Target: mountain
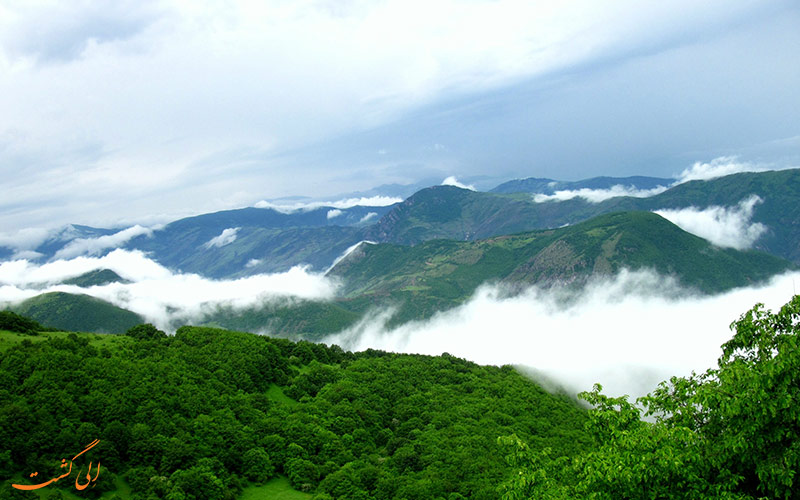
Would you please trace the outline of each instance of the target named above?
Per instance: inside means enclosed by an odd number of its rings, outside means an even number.
[[[800,169],[752,173],[741,173],[709,180],[691,181],[677,185],[660,194],[646,198],[618,197],[594,204],[580,197],[562,201],[534,202],[529,194],[506,194],[475,192],[448,186],[438,186],[421,191],[394,207],[375,225],[366,231],[367,240],[409,245],[439,238],[472,240],[536,229],[554,228],[577,223],[599,215],[620,211],[694,208],[699,210],[713,206],[732,207],[754,195],[762,201],[754,207],[751,222],[764,224],[768,230],[755,244],[755,248],[800,264]]]
[[[148,252],[162,265],[185,272],[193,272],[212,278],[235,277],[259,273],[284,271],[296,265],[307,264],[318,270],[324,270],[349,247],[361,239],[361,232],[366,225],[377,220],[390,210],[392,206],[380,207],[357,206],[341,209],[326,207],[285,213],[271,208],[248,208],[220,212],[182,219],[171,223],[149,236],[141,236],[130,241],[126,247]]]
[[[339,332],[353,325],[363,317],[360,313],[347,309],[337,302],[322,302],[306,300],[288,300],[284,302],[270,303],[244,309],[235,309],[228,307],[220,307],[205,313],[204,317],[197,321],[200,325],[268,334],[272,336],[318,340],[325,336]]]
[[[93,286],[101,286],[113,283],[126,283],[127,281],[122,278],[115,272],[109,269],[101,269],[88,272],[74,278],[64,280],[62,283],[66,285],[73,285],[85,288]]]
[[[302,227],[280,228],[242,227],[234,230],[235,240],[219,246],[207,244],[211,239],[217,237],[223,230],[216,234],[207,228],[195,227],[182,230],[167,230],[160,234],[156,233],[152,239],[143,238],[131,243],[129,247],[146,251],[162,265],[185,272],[197,273],[210,278],[230,278],[259,273],[280,272],[300,264],[308,264],[318,270],[324,270],[349,247],[361,239],[361,229],[350,227],[329,226],[325,227]]]
[[[609,189],[614,186],[620,185],[637,189],[653,189],[660,186],[667,187],[673,184],[676,180],[670,179],[641,176],[619,177],[608,177],[602,176],[578,181],[560,181],[544,178],[532,178],[518,179],[506,182],[494,188],[489,192],[506,194],[515,193],[552,194],[556,191],[563,190],[596,189]]]
[[[216,278],[240,276],[263,272],[285,271],[295,265],[308,264],[319,270],[325,269],[350,246],[360,240],[362,229],[379,220],[392,206],[356,206],[342,209],[326,206],[312,209],[300,209],[289,212],[273,208],[247,208],[224,211],[180,219],[148,234],[139,235],[122,244],[124,248],[144,251],[161,264],[176,270],[197,273]],[[70,225],[54,233],[34,250],[41,255],[40,260],[52,259],[61,250],[76,239],[92,239],[117,233],[119,229],[99,229],[86,226]],[[15,252],[10,248],[0,248],[0,258],[12,258]]]
[[[473,191],[452,186],[435,186],[420,191],[394,207],[376,224],[365,231],[365,239],[380,242],[388,242],[403,245],[414,245],[424,241],[437,239],[473,240],[543,227],[546,223],[539,208],[527,195],[503,195]]]
[[[778,171],[735,174],[706,181],[692,181],[678,185],[667,191],[651,198],[635,199],[620,199],[604,206],[610,209],[639,209],[649,210],[694,207],[702,209],[714,206],[733,207],[755,194],[762,201],[755,205],[751,222],[764,224],[767,228],[767,232],[755,242],[755,248],[800,264],[800,169],[791,169]]]
[[[90,332],[117,333],[126,331],[131,327],[144,322],[142,317],[130,311],[120,308],[102,300],[82,294],[72,294],[61,292],[50,292],[33,297],[10,309],[17,313],[49,326],[65,330]]]
[[[762,281],[793,266],[789,262],[760,252],[744,252],[716,247],[705,240],[687,233],[660,216],[649,212],[623,212],[600,216],[570,227],[501,236],[473,242],[446,240],[427,241],[410,248],[391,244],[362,245],[331,269],[328,274],[343,279],[345,294],[350,297],[365,296],[381,297],[394,294],[427,295],[441,301],[459,302],[470,296],[478,286],[486,282],[501,282],[518,288],[535,284],[548,286],[581,283],[592,277],[612,275],[622,269],[652,269],[663,275],[676,277],[683,285],[705,292],[717,292]]]
[[[616,197],[595,204],[579,197],[563,201],[534,202],[530,192],[504,193],[498,191],[561,189],[601,189],[624,182],[643,189],[671,181],[652,177],[599,177],[571,183],[532,178],[501,185],[492,192],[477,192],[450,186],[435,186],[418,191],[401,203],[384,207],[321,208],[285,213],[273,208],[249,208],[219,212],[179,220],[149,234],[137,236],[126,243],[124,248],[141,250],[160,263],[175,270],[197,273],[212,278],[232,278],[261,273],[286,271],[294,265],[306,264],[316,271],[325,270],[349,247],[362,240],[408,245],[436,239],[471,241],[527,231],[572,225],[599,215],[622,211],[694,208],[700,210],[715,206],[730,208],[753,196],[759,197],[749,222],[763,224],[768,229],[755,243],[755,248],[800,264],[800,169],[737,174],[710,180],[685,182],[649,198]],[[69,226],[35,250],[49,258],[75,238],[89,238],[110,235],[115,231],[82,226]],[[6,249],[6,259],[13,253]]]
[[[243,311],[230,309],[210,312],[204,320],[207,324],[287,336],[317,339],[353,325],[371,309],[389,306],[398,308],[389,325],[428,317],[463,303],[484,283],[500,283],[510,294],[536,284],[542,287],[580,287],[593,278],[613,275],[621,270],[652,269],[661,275],[673,277],[682,285],[701,293],[715,293],[760,282],[795,266],[788,261],[757,251],[740,251],[717,247],[703,239],[687,233],[660,216],[649,212],[624,212],[603,215],[573,226],[498,236],[477,241],[429,240],[413,246],[362,243],[326,273],[342,281],[341,296],[333,302],[302,301],[294,305],[268,305]]]

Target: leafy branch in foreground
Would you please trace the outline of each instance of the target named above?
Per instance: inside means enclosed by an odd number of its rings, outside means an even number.
[[[547,450],[533,454],[515,435],[500,438],[498,442],[509,450],[506,461],[518,471],[499,488],[504,499],[541,498],[582,498],[599,499],[710,498],[725,499],[772,498],[795,499],[800,497],[796,472],[800,467],[800,354],[797,347],[800,329],[800,296],[796,296],[775,314],[758,304],[730,326],[736,333],[724,346],[717,368],[685,378],[674,377],[640,400],[653,422],[642,421],[640,409],[624,397],[614,398],[603,395],[599,385],[579,396],[594,406],[586,427],[596,443],[593,449],[579,456],[553,458]]]

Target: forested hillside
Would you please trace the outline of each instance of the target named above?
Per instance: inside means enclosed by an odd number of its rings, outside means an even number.
[[[133,498],[232,499],[279,475],[287,477],[293,489],[315,493],[315,499],[368,499],[499,498],[496,486],[511,474],[496,443],[497,436],[515,433],[537,448],[551,447],[559,454],[575,454],[590,442],[583,428],[587,413],[567,398],[549,394],[510,367],[481,366],[446,354],[436,357],[369,351],[351,354],[338,348],[207,328],[183,327],[170,338],[152,327],[137,327],[125,335],[99,335],[53,332],[34,335],[0,331],[0,476],[8,480],[0,485],[0,496],[37,497],[11,488],[10,483],[37,484],[26,475],[35,470],[47,479],[56,476],[61,459],[99,438],[90,458],[103,462],[97,485],[81,495],[92,497],[116,487],[121,498],[129,486]],[[61,482],[39,491],[74,491],[73,484]]]

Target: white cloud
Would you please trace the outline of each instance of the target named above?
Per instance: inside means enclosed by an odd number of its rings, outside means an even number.
[[[372,241],[367,240],[363,240],[347,248],[341,255],[337,257],[325,272],[326,274],[332,269],[340,262],[354,251],[363,244],[375,245],[377,243]]]
[[[572,199],[578,197],[582,198],[591,203],[598,203],[612,198],[624,196],[630,197],[643,198],[654,196],[667,190],[668,186],[660,186],[650,189],[638,189],[632,186],[615,185],[607,189],[594,189],[584,188],[576,190],[563,190],[555,191],[552,195],[540,194],[533,195],[533,202],[540,203],[551,201],[563,201]]]
[[[676,183],[678,184],[694,180],[708,180],[737,173],[746,172],[759,172],[769,170],[761,166],[746,162],[740,162],[737,157],[731,156],[717,157],[708,163],[696,162],[690,167],[681,172]]]
[[[253,258],[255,259],[250,259],[246,264],[245,268],[250,268],[258,266],[263,260],[261,259],[257,259]]]
[[[763,201],[758,195],[753,195],[743,200],[735,207],[727,207],[711,206],[704,209],[693,207],[678,209],[664,209],[653,211],[686,231],[706,239],[717,246],[733,248],[740,250],[749,249],[768,229],[764,224],[752,222],[753,213],[756,205]]]
[[[326,207],[331,207],[335,209],[345,209],[357,206],[376,207],[388,206],[397,203],[402,202],[403,198],[384,196],[374,196],[370,197],[351,198],[333,201],[300,202],[289,204],[278,204],[263,200],[255,204],[255,208],[267,208],[275,210],[279,212],[288,214],[302,211],[306,211]]]
[[[210,280],[195,274],[176,274],[151,260],[139,251],[116,250],[103,257],[80,257],[69,260],[60,260],[39,265],[26,261],[3,262],[0,266],[0,302],[17,302],[44,292],[61,291],[72,293],[85,293],[138,313],[161,328],[170,329],[177,323],[199,319],[204,312],[221,305],[242,308],[253,306],[269,301],[295,297],[325,301],[333,297],[337,288],[336,282],[321,275],[308,272],[306,268],[298,266],[282,273],[272,274],[261,274],[234,280]],[[97,269],[111,269],[131,283],[115,283],[87,288],[55,284],[69,278]]]
[[[11,260],[18,260],[22,259],[27,260],[37,260],[45,256],[43,254],[37,251],[29,250],[22,250],[14,253]]]
[[[378,214],[375,212],[370,212],[365,215],[359,220],[359,223],[364,223],[374,219],[378,217]]]
[[[474,191],[477,189],[472,185],[466,185],[458,181],[455,176],[449,176],[442,181],[441,185],[454,186],[463,189]]]
[[[377,312],[354,328],[326,339],[326,343],[336,343],[348,349],[375,349],[436,355],[446,352],[480,363],[525,365],[574,391],[589,390],[595,382],[602,383],[608,393],[640,396],[654,389],[657,383],[674,375],[686,375],[712,367],[720,354],[720,345],[730,338],[729,324],[759,301],[772,308],[781,307],[793,294],[793,282],[800,279],[798,272],[777,277],[764,286],[745,288],[714,296],[697,296],[679,288],[672,280],[643,272],[621,272],[616,278],[596,281],[574,296],[533,288],[519,296],[509,297],[496,288],[484,286],[463,306],[437,315],[428,321],[414,322],[390,329],[384,326],[392,311]]]
[[[679,174],[676,181],[668,186],[659,186],[649,189],[638,189],[634,186],[615,185],[607,189],[596,189],[584,188],[576,190],[559,190],[551,194],[533,194],[533,202],[540,203],[554,201],[563,201],[578,198],[582,198],[591,203],[599,203],[612,198],[625,196],[639,198],[646,198],[660,194],[677,185],[694,180],[708,180],[743,172],[761,172],[771,170],[765,166],[739,161],[737,157],[730,156],[716,158],[707,163],[697,162]],[[552,188],[556,183],[549,183]]]
[[[53,231],[39,228],[26,228],[14,232],[0,233],[0,247],[6,247],[20,251],[25,250],[33,250],[43,243],[52,236]]]
[[[328,220],[332,219],[339,216],[343,214],[342,210],[336,209],[332,209],[327,212],[326,216]]]
[[[213,238],[207,242],[203,246],[204,248],[209,249],[213,247],[219,248],[225,246],[234,242],[237,238],[237,233],[241,228],[238,227],[234,228],[227,228],[223,230],[221,234]]]
[[[152,236],[152,230],[136,224],[135,226],[122,230],[116,233],[95,238],[79,238],[72,241],[54,255],[54,259],[68,259],[83,255],[97,255],[108,249],[120,247],[135,237],[143,235]]]

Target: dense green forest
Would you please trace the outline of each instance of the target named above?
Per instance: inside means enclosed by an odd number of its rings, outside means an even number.
[[[0,476],[11,479],[0,485],[0,498],[37,498],[35,493],[12,489],[10,483],[32,483],[26,474],[36,470],[46,477],[55,477],[61,457],[81,450],[96,438],[101,442],[91,451],[104,467],[96,486],[81,493],[92,498],[123,483],[132,490],[132,498],[208,499],[237,498],[249,486],[261,484],[280,474],[295,490],[310,492],[317,499],[399,498],[416,499],[499,498],[497,487],[511,472],[495,440],[501,435],[516,434],[538,449],[548,447],[565,456],[581,452],[590,442],[583,426],[588,415],[570,399],[549,394],[510,367],[481,366],[446,354],[435,357],[369,351],[353,354],[340,348],[209,328],[183,327],[170,337],[151,326],[134,327],[125,336],[47,332],[31,335],[31,323],[18,328],[26,333],[3,332],[0,337]],[[76,493],[71,484],[58,483],[37,491]]]

